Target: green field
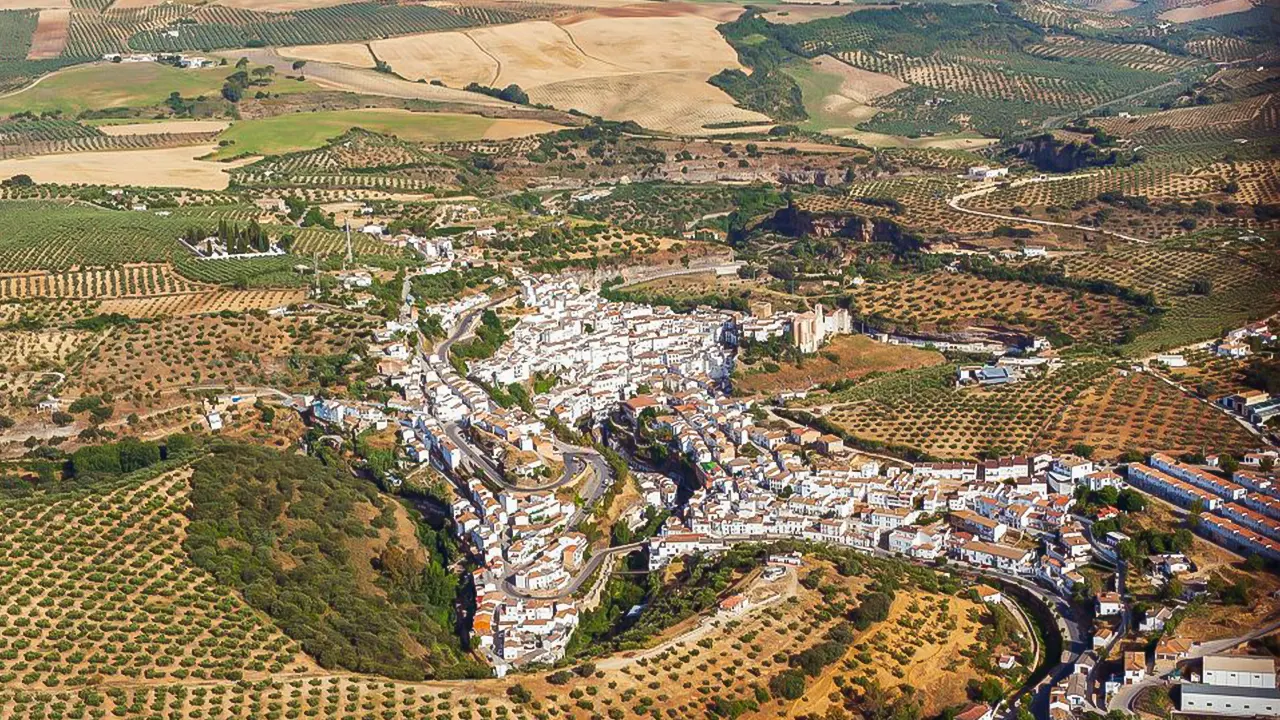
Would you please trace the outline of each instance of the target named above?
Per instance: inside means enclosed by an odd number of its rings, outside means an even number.
[[[343,110],[271,117],[236,123],[218,138],[228,144],[214,157],[223,158],[247,154],[274,155],[322,147],[330,140],[355,127],[396,136],[405,140],[427,142],[460,141],[481,139],[495,121],[478,115],[440,113],[419,113],[403,110]]]
[[[57,111],[73,117],[87,110],[153,106],[164,102],[172,92],[179,92],[183,97],[216,96],[228,75],[236,71],[231,67],[219,67],[196,70],[186,70],[156,63],[131,63],[127,64],[95,64],[71,68],[45,77],[32,86],[0,98],[0,116],[26,111],[39,113]],[[288,93],[317,90],[314,84],[279,78],[268,87],[270,93]]]
[[[805,129],[823,132],[835,128],[851,128],[874,114],[875,110],[865,105],[859,105],[851,102],[834,106],[825,101],[832,96],[839,96],[843,81],[840,76],[820,70],[805,62],[792,62],[783,66],[782,70],[796,81],[802,92],[804,108],[810,118],[799,125]]]
[[[192,227],[212,227],[220,216],[215,207],[202,213],[194,208],[165,217],[146,212],[110,210],[83,203],[72,204],[36,201],[6,201],[0,203],[0,257],[0,273],[36,271],[64,272],[74,267],[111,267],[133,262],[173,262],[179,273],[190,279],[228,285],[241,284],[253,287],[287,286],[299,283],[292,267],[299,262],[296,254],[253,259],[199,261],[179,244],[179,236]],[[314,251],[321,259],[343,252],[346,246],[339,231],[269,225],[264,227],[274,239],[286,233],[297,236],[297,251],[308,259]],[[355,248],[359,254],[386,254],[392,251],[377,243],[360,238]]]

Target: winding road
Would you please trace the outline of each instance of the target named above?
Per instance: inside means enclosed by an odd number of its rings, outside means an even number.
[[[1060,227],[1111,236],[1138,244],[1149,244],[1150,241],[1114,231],[1088,226],[1029,218],[1022,216],[1015,216],[975,210],[959,206],[959,202],[992,193],[999,189],[1019,187],[1028,184],[1066,181],[1093,176],[1094,173],[1061,176],[1028,178],[1014,181],[1006,185],[993,185],[952,196],[946,200],[947,205],[952,209],[965,214],[996,219],[1012,223],[1026,223],[1052,227]]]

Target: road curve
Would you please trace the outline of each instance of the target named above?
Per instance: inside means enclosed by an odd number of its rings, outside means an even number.
[[[1111,236],[1138,244],[1149,244],[1150,241],[1114,231],[1094,227],[1001,214],[975,210],[963,207],[959,203],[964,200],[988,194],[1002,188],[994,185],[948,197],[945,203],[952,209],[965,214],[996,219],[1013,223],[1026,223],[1044,226],[1065,228]],[[1057,182],[1092,176],[1093,173],[1042,178],[1029,178],[1012,182],[1004,187],[1017,187],[1028,184],[1047,182]]]
[[[559,600],[569,598],[580,589],[582,585],[592,578],[605,560],[620,554],[624,555],[646,546],[647,541],[641,541],[628,544],[610,547],[597,552],[583,565],[566,586],[553,593],[531,594],[516,588],[510,575],[503,578],[503,590],[507,595],[522,599],[548,599]]]

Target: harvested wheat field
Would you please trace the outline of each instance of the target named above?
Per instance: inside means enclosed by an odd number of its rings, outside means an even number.
[[[0,0],[0,10],[21,10],[44,9],[68,9],[72,7],[70,0]]]
[[[514,104],[482,94],[467,92],[457,89],[410,81],[391,75],[373,70],[371,59],[369,67],[354,67],[338,63],[319,61],[308,64],[302,71],[307,80],[321,87],[342,91],[391,97],[486,106],[514,108]],[[212,55],[226,58],[233,62],[242,57],[248,57],[252,63],[280,67],[289,66],[291,58],[287,54],[288,48],[283,48],[278,52],[274,49],[249,49],[212,53]],[[399,72],[399,68],[393,64],[393,69]]]
[[[840,95],[859,102],[863,102],[883,96],[908,87],[906,83],[892,76],[856,68],[827,55],[823,55],[811,60],[811,65],[817,70],[833,74],[842,79],[839,88]]]
[[[653,7],[647,5],[585,12],[557,22],[533,21],[461,31],[424,34],[371,42],[372,54],[409,80],[439,81],[456,88],[473,82],[496,87],[518,84],[534,101],[620,120],[629,118],[654,129],[685,133],[705,133],[705,124],[731,122],[770,122],[764,115],[740,109],[728,95],[706,83],[708,78],[726,68],[741,68],[735,52],[715,29],[725,10],[710,13],[699,7],[678,5]],[[362,56],[363,44],[349,44],[340,46],[285,48],[281,55],[371,68],[374,58]]]
[[[219,149],[215,144],[175,148],[75,153],[0,160],[0,178],[25,173],[39,183],[67,184],[78,183],[124,186],[177,187],[208,190],[221,190],[228,186],[230,178],[227,171],[251,160],[234,163],[216,163],[197,160]]]
[[[451,87],[464,87],[472,82],[496,86],[500,68],[499,60],[486,53],[467,33],[447,32],[426,37],[414,36],[378,41],[372,44],[373,52],[397,72],[412,79],[439,80]],[[285,54],[292,56],[295,49],[288,49]]]
[[[1209,4],[1176,8],[1159,14],[1158,18],[1165,21],[1176,23],[1186,23],[1231,14],[1249,11],[1253,8],[1253,3],[1249,0],[1221,0]]]
[[[333,63],[355,67],[366,68],[374,68],[374,61],[368,45],[364,43],[348,43],[344,44],[295,46],[280,49],[281,54],[297,59],[309,61]]]
[[[614,120],[633,120],[643,126],[658,130],[691,135],[708,133],[704,126],[715,123],[754,122],[769,125],[773,122],[765,115],[737,107],[726,93],[704,82],[700,75],[688,73],[652,73],[568,81],[537,88],[530,92],[531,100],[566,109],[572,109]]]
[[[230,122],[220,121],[188,120],[175,120],[149,123],[106,124],[98,126],[98,130],[107,135],[118,136],[139,135],[178,134],[220,132],[230,126]]]
[[[51,59],[60,56],[66,47],[68,40],[68,33],[71,15],[71,9],[44,9],[40,11],[37,24],[27,58],[29,60]]]

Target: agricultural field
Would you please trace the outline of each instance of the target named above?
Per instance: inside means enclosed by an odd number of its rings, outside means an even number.
[[[7,626],[22,630],[20,646],[39,661],[5,658],[0,676],[7,693],[19,687],[28,692],[67,688],[72,697],[101,684],[188,679],[213,680],[264,679],[277,672],[315,670],[315,665],[299,652],[297,645],[208,574],[192,566],[183,547],[188,470],[179,470],[99,495],[75,495],[51,501],[4,500],[4,555],[0,568]],[[27,565],[51,559],[38,584],[31,584]],[[28,706],[12,697],[0,703],[10,718]]]
[[[769,117],[735,107],[731,98],[704,81],[722,69],[739,67],[732,50],[716,30],[716,21],[687,8],[653,11],[649,8],[573,16],[557,21],[530,21],[477,29],[374,41],[369,46],[373,57],[362,60],[357,46],[321,50],[301,48],[296,55],[373,66],[375,57],[406,79],[443,82],[453,88],[473,83],[498,88],[517,85],[535,102],[621,121],[631,120],[651,129],[701,135],[718,124],[750,122],[768,126]],[[291,49],[280,50],[288,58]]]
[[[187,17],[193,21],[142,30],[129,37],[129,46],[135,50],[158,51],[203,51],[251,46],[282,46],[349,42],[474,26],[488,22],[511,22],[520,18],[494,9],[485,18],[478,13],[465,14],[454,12],[449,8],[420,5],[387,5],[369,2],[356,2],[326,7],[309,7],[278,14],[245,9],[214,6],[197,9]],[[169,30],[178,30],[175,37]]]
[[[1160,246],[1126,247],[1112,249],[1102,254],[1067,255],[1060,260],[1062,267],[1073,277],[1106,280],[1142,293],[1151,293],[1162,310],[1153,326],[1145,327],[1128,345],[1129,352],[1139,355],[1183,346],[1217,337],[1226,328],[1238,325],[1250,319],[1266,316],[1280,308],[1280,281],[1274,263],[1274,241],[1236,240],[1228,230],[1225,236],[1219,233],[1167,242]]]
[[[179,718],[269,716],[292,708],[323,719],[382,709],[390,717],[516,717],[543,711],[568,720],[585,720],[604,707],[643,717],[662,707],[691,716],[713,703],[741,702],[746,718],[795,717],[814,704],[861,708],[913,705],[931,714],[966,702],[969,682],[994,677],[1014,685],[1026,670],[999,671],[990,664],[995,654],[1011,651],[1024,658],[1025,635],[1010,615],[974,601],[956,579],[894,561],[866,559],[847,549],[818,549],[801,568],[772,583],[761,580],[756,569],[765,550],[745,546],[721,566],[668,568],[668,583],[688,572],[705,585],[692,616],[659,628],[635,651],[601,656],[583,655],[571,689],[550,670],[480,681],[403,681],[323,667],[299,647],[316,639],[292,640],[235,587],[234,573],[211,573],[211,557],[235,557],[256,540],[233,539],[208,547],[230,525],[250,527],[276,516],[250,516],[247,506],[256,495],[223,488],[230,481],[243,491],[258,482],[268,495],[279,481],[304,498],[330,477],[317,462],[222,444],[187,468],[163,463],[151,469],[94,479],[90,491],[68,487],[22,496],[6,486],[3,499],[6,554],[0,565],[8,621],[23,637],[6,641],[32,654],[0,659],[0,717],[16,720],[100,711],[123,717],[151,712]],[[317,525],[345,512],[362,518],[364,540],[349,547],[350,554],[376,556],[383,544],[422,554],[409,514],[394,500],[357,486],[364,481],[342,479],[343,503],[321,509]],[[295,467],[260,479],[226,467],[245,453]],[[730,617],[713,610],[718,595],[741,591],[753,600],[748,611]],[[865,605],[884,609],[856,626],[845,618]],[[919,696],[909,690],[925,673],[939,693]],[[38,584],[27,583],[28,563],[39,564],[52,557]],[[778,674],[802,689],[799,695],[780,696]],[[805,651],[823,644],[839,650],[836,658],[813,662],[822,653]],[[281,545],[267,563],[308,552]],[[281,503],[289,518],[308,511],[298,500]],[[386,602],[370,604],[386,618]],[[63,558],[57,549],[82,549]]]
[[[334,315],[318,319],[305,317],[263,318],[248,314],[179,316],[175,314],[111,333],[79,369],[71,385],[85,394],[111,393],[120,398],[130,398],[129,407],[117,407],[117,413],[122,416],[133,410],[141,412],[165,406],[166,398],[185,387],[206,384],[264,385],[285,388],[320,387],[320,367],[312,367],[311,360],[329,356],[340,357],[361,344],[372,326],[371,320],[356,316]],[[224,296],[227,311],[236,300],[236,295]],[[241,310],[252,296],[243,296],[238,304]],[[204,298],[192,297],[187,302],[202,302]]]
[[[30,48],[33,34],[37,23],[38,13],[30,10],[5,9],[0,11],[0,61],[17,60],[25,59]]]
[[[789,362],[775,363],[777,370],[772,370],[767,362],[754,365],[739,364],[733,379],[734,391],[749,395],[770,395],[789,390],[803,390],[815,385],[863,377],[872,372],[882,373],[925,367],[946,362],[939,352],[879,343],[863,335],[837,336],[813,358],[806,358],[799,364]]]
[[[1098,228],[1147,241],[1184,237],[1205,228],[1274,229],[1280,226],[1268,208],[1280,198],[1280,189],[1275,180],[1275,161],[1266,157],[1264,147],[1212,143],[1204,145],[1166,146],[1142,162],[1125,167],[1111,166],[1084,170],[1046,182],[1013,184],[962,200],[965,208]]]
[[[882,318],[885,324],[908,331],[955,332],[976,325],[1043,334],[1061,333],[1077,341],[1110,343],[1143,322],[1145,315],[1140,309],[1118,298],[1016,281],[993,280],[967,274],[937,271],[902,280],[864,285],[852,294],[857,311],[865,317]]]
[[[13,275],[0,275],[0,300],[21,300],[35,298],[94,298],[143,297],[194,293],[207,288],[177,275],[171,266],[164,264],[131,264],[108,269],[80,270],[61,273],[28,273]]]
[[[293,255],[238,259],[199,259],[182,247],[177,239],[194,225],[210,226],[233,209],[187,208],[164,217],[150,212],[108,210],[82,203],[60,203],[11,201],[0,203],[0,211],[12,224],[0,229],[0,277],[10,277],[9,286],[16,297],[39,284],[52,290],[57,283],[79,283],[74,287],[85,287],[87,275],[120,272],[113,269],[138,263],[171,264],[177,275],[165,271],[165,288],[178,287],[185,291],[193,285],[238,285],[255,288],[298,287],[305,283],[294,267],[301,261]],[[268,225],[264,227],[274,239],[287,232],[296,236],[296,250],[309,261],[313,252],[322,258],[345,253],[346,245],[342,232],[317,228],[297,228]],[[398,250],[366,238],[359,238],[352,247],[362,255],[396,256]],[[25,276],[46,277],[42,273],[57,277],[71,273],[67,280],[25,280]]]
[[[803,96],[805,109],[809,117],[801,126],[835,135],[844,137],[857,125],[875,114],[878,110],[870,103],[875,99],[905,88],[907,84],[893,76],[861,69],[828,55],[822,55],[803,63],[797,62],[783,68],[797,83]]]
[[[816,126],[831,124],[833,112],[844,116],[837,125],[853,121],[855,129],[907,137],[973,131],[994,137],[1025,133],[1045,121],[1079,112],[1155,88],[1176,78],[1208,75],[1213,66],[1134,43],[1112,43],[1055,35],[1014,18],[1003,17],[984,5],[924,5],[905,9],[871,9],[800,24],[774,25],[750,16],[726,27],[742,58],[760,65],[758,71],[788,67],[776,59],[789,53],[797,59],[833,58],[863,72],[898,80],[901,86],[860,105],[858,98],[831,92],[831,81],[821,82],[814,68],[793,63],[790,70],[806,92],[805,107],[817,111]],[[890,86],[882,81],[876,85],[888,91]]]
[[[212,156],[217,159],[248,155],[278,155],[323,147],[331,140],[357,127],[371,132],[390,134],[403,140],[426,143],[466,141],[483,139],[500,140],[558,130],[559,126],[537,120],[495,119],[475,115],[440,113],[417,113],[404,110],[384,110],[379,109],[321,112],[282,116],[237,122],[219,136],[220,149]]]
[[[22,112],[43,113],[61,113],[63,117],[73,118],[84,112],[116,108],[133,108],[159,106],[175,91],[184,97],[216,96],[230,70],[218,67],[196,70],[185,70],[157,63],[136,63],[124,64],[96,63],[61,70],[20,91],[0,96],[0,117]],[[269,86],[272,93],[314,92],[317,87],[307,82],[277,80]]]
[[[746,215],[748,221],[781,205],[781,196],[769,186],[730,187],[722,185],[688,185],[676,186],[665,183],[634,183],[616,188],[606,197],[569,203],[569,209],[576,216],[607,222],[627,230],[676,237],[685,232],[704,227],[718,229],[727,226],[729,216],[735,212]]]
[[[1092,121],[1108,133],[1148,144],[1178,144],[1216,140],[1232,140],[1236,138],[1265,137],[1280,127],[1280,108],[1275,95],[1267,94],[1235,102],[1196,107],[1180,108],[1127,118],[1099,118]]]
[[[1076,398],[1109,372],[1106,363],[1087,361],[1068,364],[1042,377],[991,389],[955,389],[955,365],[946,365],[901,372],[864,381],[838,393],[814,395],[796,405],[808,408],[861,443],[944,458],[973,459],[981,453],[996,455],[1023,452],[1034,448],[1043,428],[1049,426]]]
[[[1188,366],[1179,368],[1159,368],[1161,374],[1194,391],[1200,396],[1211,401],[1215,401],[1225,396],[1254,389],[1258,382],[1251,376],[1254,371],[1274,364],[1256,356],[1240,359],[1218,356],[1208,346],[1181,351]]]
[[[816,215],[839,214],[854,214],[873,217],[888,217],[907,228],[932,235],[946,233],[987,236],[999,227],[1017,225],[1016,221],[1004,221],[997,219],[960,213],[947,205],[947,198],[961,191],[956,179],[944,175],[925,174],[904,176],[887,179],[856,180],[848,185],[847,190],[839,195],[825,194],[809,194],[797,198],[797,207]],[[899,209],[896,213],[881,206],[866,202],[867,199],[891,199],[896,201]]]
[[[1080,443],[1095,448],[1094,458],[1116,459],[1129,450],[1137,449],[1145,453],[1157,450],[1170,453],[1197,452],[1208,446],[1222,452],[1240,453],[1254,448],[1259,441],[1229,415],[1205,401],[1187,394],[1148,373],[1120,373],[1107,375],[1087,389],[1045,428],[1037,446],[1052,451],[1066,451]]]
[[[142,298],[119,298],[104,300],[99,307],[101,313],[117,313],[134,317],[148,317],[196,315],[226,312],[241,313],[252,310],[269,310],[290,306],[304,301],[307,295],[301,290],[225,290],[183,295],[153,296]]]
[[[175,134],[103,134],[48,141],[28,141],[12,146],[0,146],[0,161],[13,160],[0,167],[0,174],[27,174],[41,182],[71,185],[78,179],[107,184],[128,184],[147,182],[132,165],[155,163],[149,170],[157,172],[155,186],[164,186],[215,189],[225,185],[217,167],[184,162],[190,148],[199,148],[201,156],[216,137],[216,131]],[[106,154],[113,151],[136,151],[114,157]],[[47,156],[37,160],[25,160],[38,156]],[[163,149],[175,149],[167,152],[155,152]]]

